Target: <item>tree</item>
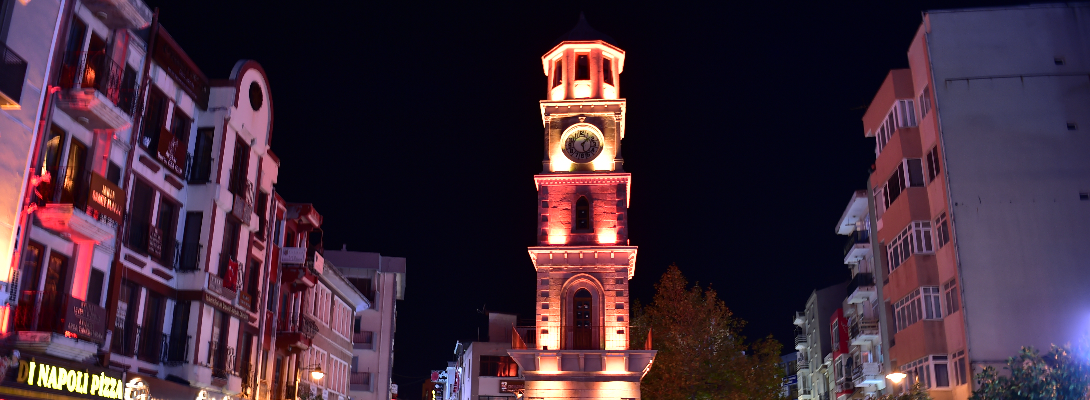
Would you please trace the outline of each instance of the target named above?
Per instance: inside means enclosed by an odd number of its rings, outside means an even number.
[[[713,289],[700,287],[698,283],[691,287],[676,265],[672,265],[656,285],[656,293],[651,303],[645,307],[635,306],[633,323],[639,332],[632,337],[633,348],[642,348],[650,329],[652,348],[658,351],[651,369],[640,385],[643,398],[649,400],[746,399],[782,399],[784,372],[779,365],[781,345],[770,337],[748,344],[740,333],[745,321],[735,318]]]
[[[994,367],[989,366],[976,376],[979,388],[973,392],[972,400],[1035,400],[1039,399],[1062,400],[1086,400],[1090,391],[1090,361],[1086,358],[1090,354],[1083,345],[1073,351],[1069,345],[1063,347],[1052,345],[1051,350],[1043,355],[1031,347],[1023,347],[1018,355],[1008,359],[1005,369],[1010,371],[1009,376],[1000,376]]]

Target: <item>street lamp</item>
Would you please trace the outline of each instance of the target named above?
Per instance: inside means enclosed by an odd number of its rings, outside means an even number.
[[[893,383],[898,384],[907,376],[906,374],[899,372],[895,372],[887,375],[886,378],[893,382]]]
[[[315,380],[319,380],[323,378],[325,374],[322,370],[320,365],[316,365],[309,367],[301,368],[302,371],[310,371],[311,377]]]

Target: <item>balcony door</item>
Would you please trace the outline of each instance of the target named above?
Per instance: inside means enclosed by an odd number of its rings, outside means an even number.
[[[54,252],[50,252],[45,275],[45,283],[43,287],[43,293],[41,311],[39,315],[38,330],[55,332],[62,328],[59,323],[68,295],[68,257]]]
[[[574,308],[573,348],[577,350],[588,350],[592,349],[593,341],[592,314],[593,315],[592,303],[593,303],[591,294],[585,289],[580,289],[575,293],[573,302]]]

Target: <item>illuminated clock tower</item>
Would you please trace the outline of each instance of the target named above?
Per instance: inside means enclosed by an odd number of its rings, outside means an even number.
[[[629,245],[627,223],[631,175],[623,171],[621,144],[625,134],[626,100],[618,97],[625,54],[611,38],[591,28],[581,14],[578,24],[541,58],[546,79],[547,99],[540,101],[544,148],[543,171],[534,177],[538,193],[538,245],[527,248],[537,274],[536,331],[521,332],[523,341],[509,352],[520,366],[526,381],[523,399],[589,398],[640,399],[639,383],[650,367],[656,351],[630,348],[628,281],[634,276],[637,247]]]

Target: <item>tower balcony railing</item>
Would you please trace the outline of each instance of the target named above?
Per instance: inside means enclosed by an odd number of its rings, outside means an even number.
[[[561,349],[568,350],[601,350],[605,348],[606,326],[582,325],[560,325]]]

